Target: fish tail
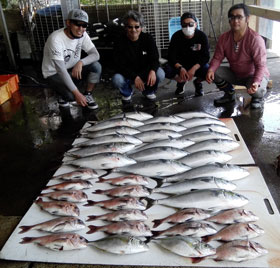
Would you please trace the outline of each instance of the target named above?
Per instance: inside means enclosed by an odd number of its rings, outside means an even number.
[[[94,215],[89,215],[87,220],[85,221],[92,221],[98,219],[98,216]]]
[[[88,199],[87,204],[83,205],[86,206],[94,206],[97,202],[90,200],[89,201]]]
[[[155,200],[147,197],[143,198],[140,198],[140,202],[141,201],[145,200],[147,202],[146,209],[146,210],[153,206],[155,204]]]
[[[160,235],[161,233],[161,231],[151,231],[153,235],[153,237],[156,237]]]
[[[202,258],[196,257],[198,258],[193,257],[191,258],[192,262],[192,263],[197,264],[195,263],[199,263],[205,259],[205,257],[200,257]]]
[[[100,228],[100,226],[89,225],[88,227],[90,230],[86,233],[89,234],[94,233],[98,231]]]
[[[103,192],[103,190],[99,189],[98,189],[93,192],[91,193],[96,194],[102,194]]]
[[[154,223],[153,228],[155,228],[159,226],[162,222],[162,220],[153,220],[152,222]]]
[[[26,237],[22,238],[22,241],[20,241],[21,244],[32,243],[35,238],[33,237]]]
[[[161,187],[163,183],[163,179],[154,177],[152,179],[156,181],[157,184],[156,187]]]
[[[97,183],[101,183],[106,182],[106,179],[102,177],[101,177],[97,179],[99,180],[97,181],[95,182]]]
[[[19,234],[24,233],[30,230],[33,226],[22,226],[18,227],[21,228],[21,232],[20,230]]]
[[[206,236],[202,238],[202,241],[206,243],[211,242],[209,241],[213,241],[212,240],[211,236]]]
[[[37,204],[44,201],[43,200],[42,198],[38,198],[35,202]]]

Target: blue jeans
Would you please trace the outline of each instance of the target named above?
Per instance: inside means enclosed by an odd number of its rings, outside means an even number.
[[[50,85],[52,89],[66,101],[75,101],[75,98],[73,94],[66,86],[63,82],[58,74],[49,77],[47,77],[47,81]],[[94,62],[91,64],[83,66],[82,73],[82,78],[86,77],[88,83],[94,83],[92,84],[99,83],[102,70],[102,65],[98,62]],[[71,77],[75,85],[79,86],[83,81],[84,80],[78,80],[72,77]],[[72,68],[71,68],[67,70],[71,76],[71,74]]]
[[[113,86],[119,90],[122,96],[128,97],[128,96],[132,95],[132,90],[133,92],[132,86],[134,83],[134,81],[123,76],[122,74],[117,73],[113,75],[112,80]],[[142,95],[149,95],[155,93],[157,89],[159,83],[163,81],[165,77],[165,74],[162,68],[159,67],[156,72],[156,83],[152,87],[145,84],[145,89],[142,93],[144,94]],[[147,80],[148,75],[145,77],[141,77],[142,80],[145,81]]]

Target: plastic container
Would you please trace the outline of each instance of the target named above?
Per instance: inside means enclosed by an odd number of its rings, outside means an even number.
[[[0,87],[3,84],[8,83],[9,87],[9,90],[11,94],[18,90],[19,88],[19,84],[18,86],[19,80],[18,75],[16,74],[8,74],[6,75],[0,75]]]
[[[9,89],[9,85],[6,81],[6,83],[1,83],[0,81],[0,105],[2,104],[11,98],[11,94],[12,95]]]

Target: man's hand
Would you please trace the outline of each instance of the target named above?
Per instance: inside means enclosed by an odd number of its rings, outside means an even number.
[[[134,83],[136,88],[141,91],[144,91],[145,87],[144,83],[140,77],[138,75],[135,79]]]
[[[188,73],[184,67],[182,67],[180,71],[180,79],[181,81],[185,81],[185,82],[191,79],[189,79],[189,74]]]
[[[250,93],[251,95],[257,92],[259,85],[257,82],[255,82],[251,85],[250,89],[249,87],[247,91],[249,95]]]
[[[77,62],[75,66],[73,68],[71,73],[72,77],[73,77],[79,80],[82,79],[82,69],[83,65],[82,61],[78,61],[80,62]]]
[[[156,74],[154,70],[151,70],[149,73],[147,81],[147,85],[149,86],[153,86],[156,82]]]
[[[72,93],[74,94],[77,104],[78,104],[84,107],[88,105],[86,99],[86,98],[83,94],[82,95],[78,89],[74,90]]]
[[[209,69],[206,76],[206,81],[210,84],[213,82],[214,78],[214,72],[213,71]]]

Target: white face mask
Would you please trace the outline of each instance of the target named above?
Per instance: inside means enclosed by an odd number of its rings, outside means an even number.
[[[188,37],[193,35],[195,31],[195,27],[194,26],[192,27],[188,27],[190,26],[182,28],[183,34],[184,32],[184,35]]]

